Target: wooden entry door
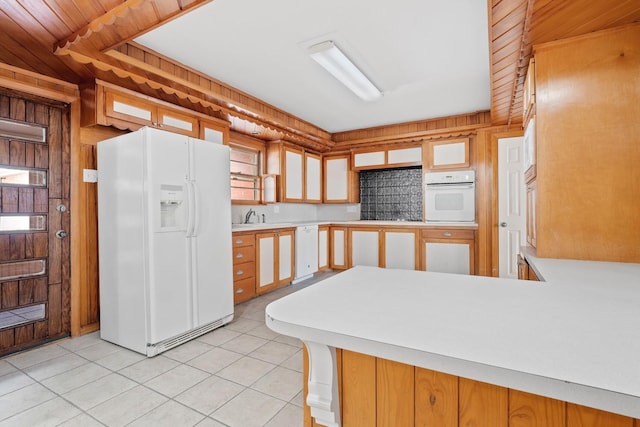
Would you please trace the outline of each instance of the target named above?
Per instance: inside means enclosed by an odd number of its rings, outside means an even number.
[[[69,335],[70,331],[70,238],[68,234],[70,227],[69,207],[70,187],[70,119],[68,105],[20,96],[14,92],[0,90],[0,356]]]

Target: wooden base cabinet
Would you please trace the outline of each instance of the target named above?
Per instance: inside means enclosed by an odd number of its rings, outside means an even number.
[[[411,427],[415,426],[454,427],[463,426],[500,427],[632,427],[640,425],[640,420],[520,391],[384,359],[340,349],[336,350],[341,422],[343,427],[369,427],[376,426]],[[304,347],[303,355],[304,402],[306,402],[308,370],[308,355]],[[304,403],[304,427],[319,426],[311,416],[309,407]]]
[[[330,253],[329,238],[329,226],[318,226],[318,271],[322,271],[329,268],[329,257]]]
[[[415,229],[357,227],[359,228],[349,228],[350,254],[350,267],[361,265],[389,268],[416,270],[419,266],[419,259],[417,253],[417,244],[418,234]]]
[[[264,293],[291,282],[294,274],[294,229],[285,229],[255,234],[256,244],[256,293],[260,294]]]
[[[518,270],[518,280],[525,280],[540,281],[539,278],[526,260],[522,255],[518,254],[517,260]]]
[[[255,273],[256,269],[255,264],[255,235],[250,233],[233,233],[233,238],[232,242],[233,250],[233,267],[234,289],[234,305],[243,302],[255,296]]]
[[[347,258],[348,250],[348,231],[347,227],[337,227],[331,226],[329,230],[330,240],[330,267],[335,270],[344,270],[348,268],[348,262]]]
[[[421,230],[421,256],[421,270],[449,273],[468,274],[475,275],[475,231],[466,229],[451,229],[444,228],[438,229]]]

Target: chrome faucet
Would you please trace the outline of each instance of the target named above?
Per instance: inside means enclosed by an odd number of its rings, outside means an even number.
[[[245,220],[244,223],[247,224],[248,224],[252,215],[256,215],[256,213],[251,207],[250,209],[245,216]]]

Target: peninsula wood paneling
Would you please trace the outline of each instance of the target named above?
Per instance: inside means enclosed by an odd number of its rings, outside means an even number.
[[[342,350],[342,381],[340,390],[342,407],[342,417],[343,427],[362,427],[373,426],[377,425],[376,408],[376,362],[375,358],[354,352]]]
[[[596,409],[443,373],[336,348],[342,427],[396,427],[405,426],[428,427],[635,427],[640,427],[640,420]],[[303,394],[306,400],[308,371],[308,353],[303,346]],[[310,409],[304,402],[304,427],[319,426],[311,416]]]
[[[433,426],[446,427],[458,427],[458,377],[431,370],[420,368],[415,368],[415,425],[418,427],[429,427]]]

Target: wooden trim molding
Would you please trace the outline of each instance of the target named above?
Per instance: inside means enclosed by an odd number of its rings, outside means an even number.
[[[77,85],[26,70],[3,63],[0,63],[0,86],[63,102],[73,102],[79,99],[80,93]]]

